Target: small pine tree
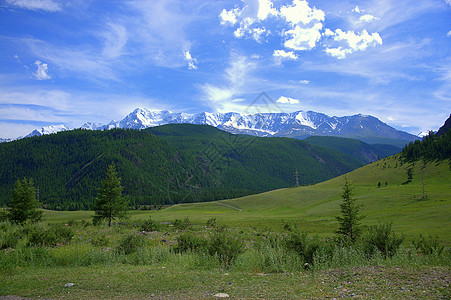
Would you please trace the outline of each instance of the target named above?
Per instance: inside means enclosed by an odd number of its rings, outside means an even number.
[[[352,198],[352,194],[353,188],[347,177],[345,175],[345,183],[343,187],[343,193],[340,195],[343,201],[340,205],[341,211],[341,216],[338,216],[337,219],[339,223],[339,228],[336,233],[348,239],[353,243],[356,241],[360,234],[361,230],[360,226],[360,222],[364,217],[359,214],[360,205],[356,204],[354,199]]]
[[[18,224],[22,224],[29,220],[33,222],[39,222],[42,218],[42,211],[38,210],[38,202],[36,198],[36,191],[34,187],[33,180],[24,178],[22,181],[18,180],[15,183],[10,202],[8,204],[9,209],[7,213],[7,218],[12,222]]]
[[[108,220],[108,226],[111,227],[111,222],[117,218],[124,218],[126,215],[128,204],[127,200],[122,196],[122,192],[123,188],[121,185],[121,180],[118,176],[114,165],[110,164],[108,167],[105,179],[102,182],[101,186],[98,191],[98,195],[96,198],[95,209],[95,215],[93,216],[93,220],[94,224],[100,223],[100,221],[104,219]]]

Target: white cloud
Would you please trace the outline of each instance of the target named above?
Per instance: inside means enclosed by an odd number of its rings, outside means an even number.
[[[288,82],[297,84],[306,85],[310,83],[310,81],[308,80],[291,80]]]
[[[306,0],[294,0],[293,5],[289,5],[281,7],[280,11],[280,15],[284,17],[287,21],[293,24],[298,24],[303,23],[301,24],[307,25],[313,23],[324,21],[325,17],[325,13],[321,10],[316,8],[315,7],[311,8]]]
[[[299,100],[297,99],[292,98],[283,96],[282,96],[275,102],[285,104],[299,104]]]
[[[359,7],[357,5],[352,11],[352,12],[361,13],[361,11]]]
[[[108,59],[115,58],[121,56],[124,47],[128,40],[127,33],[127,29],[123,26],[118,24],[108,23],[107,28],[108,30],[103,33],[103,38],[105,39],[104,46],[102,53],[103,56]]]
[[[188,50],[184,52],[184,57],[185,59],[188,63],[188,69],[193,70],[197,69],[198,68],[196,64],[197,64],[197,60],[194,58],[192,56],[189,50]]]
[[[451,7],[451,0],[445,0],[447,4],[449,4]]]
[[[252,81],[252,76],[249,74],[256,68],[256,64],[254,61],[250,61],[244,56],[231,55],[230,64],[225,70],[223,79],[224,83],[220,84],[204,84],[199,87],[204,95],[203,100],[207,101],[207,105],[211,107],[216,111],[231,111],[237,109],[237,103],[242,102],[242,98],[238,96],[246,93],[246,89],[253,85],[248,83]]]
[[[382,39],[378,33],[374,33],[370,34],[364,29],[360,34],[357,34],[353,31],[349,31],[345,32],[340,29],[336,29],[333,35],[329,34],[333,31],[328,31],[328,35],[333,37],[333,40],[339,44],[335,47],[326,47],[325,52],[330,55],[339,59],[344,59],[348,53],[350,54],[356,51],[362,51],[366,50],[369,46],[375,47],[378,45],[382,45]]]
[[[35,73],[33,73],[36,79],[41,80],[47,80],[53,78],[47,73],[48,71],[48,66],[46,63],[42,63],[42,62],[38,60],[34,63],[37,67],[37,69]]]
[[[232,25],[236,24],[238,22],[238,18],[241,14],[241,11],[237,10],[239,9],[237,8],[227,11],[226,9],[223,9],[219,16],[221,25],[227,25],[228,23]]]
[[[287,52],[284,50],[274,50],[273,55],[274,57],[286,59],[297,60],[298,58],[298,57],[293,51],[289,51]]]
[[[52,0],[6,0],[6,2],[12,5],[31,10],[42,10],[52,12],[60,11],[62,8],[60,4]]]
[[[316,23],[313,27],[309,28],[304,28],[300,26],[296,25],[294,29],[286,31],[286,35],[292,37],[284,42],[284,46],[291,49],[298,50],[310,50],[314,48],[316,44],[321,38],[321,33],[320,31],[323,27],[322,23]]]
[[[451,29],[449,32],[448,30],[447,37],[451,37]],[[451,1],[451,0],[450,0],[450,1]]]
[[[270,16],[276,16],[278,15],[278,11],[273,7],[273,3],[269,0],[258,0],[259,5],[257,14],[257,18],[260,20],[264,20]]]
[[[359,22],[366,23],[367,23],[371,22],[375,20],[379,20],[380,19],[374,16],[369,14],[366,14],[364,15],[359,18]]]

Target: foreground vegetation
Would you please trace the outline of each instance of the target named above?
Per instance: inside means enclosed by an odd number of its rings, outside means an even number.
[[[150,219],[121,224],[115,223],[112,227],[92,225],[86,222],[74,222],[50,225],[39,224],[20,226],[1,222],[0,253],[0,295],[17,295],[29,297],[49,297],[96,298],[129,297],[144,298],[153,295],[159,297],[208,298],[219,292],[225,292],[234,297],[255,298],[285,298],[358,296],[376,298],[384,296],[437,298],[449,296],[449,287],[451,261],[450,250],[442,245],[433,237],[419,237],[403,246],[391,242],[402,237],[392,232],[388,224],[376,226],[366,233],[359,242],[351,245],[337,239],[325,239],[303,232],[293,224],[281,224],[285,229],[281,231],[266,230],[255,228],[232,229],[219,226],[214,218],[203,225],[192,225],[189,219],[174,220],[169,224],[160,224]],[[68,283],[73,283],[74,287],[64,287]]]

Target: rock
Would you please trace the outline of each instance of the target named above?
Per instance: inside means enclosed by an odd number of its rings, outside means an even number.
[[[224,293],[218,293],[214,295],[214,297],[221,298],[228,298],[229,296],[228,294]]]
[[[67,283],[63,286],[66,287],[72,287],[76,284],[72,283]]]

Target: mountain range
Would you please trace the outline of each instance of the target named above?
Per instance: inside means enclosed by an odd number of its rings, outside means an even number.
[[[401,148],[406,144],[417,139],[418,136],[397,130],[384,123],[375,117],[361,114],[341,117],[331,117],[321,113],[310,111],[299,111],[288,113],[267,113],[247,114],[231,112],[227,113],[213,113],[203,112],[194,114],[173,112],[166,110],[153,110],[142,108],[138,108],[119,121],[114,120],[106,124],[86,123],[81,126],[82,129],[95,130],[107,130],[115,128],[143,130],[141,129],[169,124],[186,124],[209,125],[234,134],[244,134],[262,137],[287,137],[299,139],[304,139],[310,136],[331,136],[357,139],[369,144],[386,144]],[[33,131],[25,137],[38,136],[68,130],[65,125],[51,125]]]

